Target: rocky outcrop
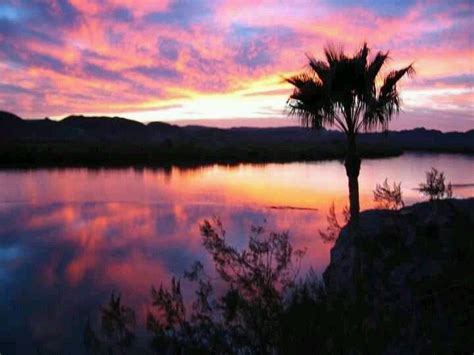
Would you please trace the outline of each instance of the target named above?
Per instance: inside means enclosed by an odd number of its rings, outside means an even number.
[[[364,313],[360,322],[368,327],[383,329],[384,338],[383,353],[450,353],[467,350],[474,351],[474,244],[474,198],[462,200],[446,200],[416,204],[398,211],[374,210],[363,212],[360,216],[360,225],[356,232],[346,225],[331,252],[331,261],[323,276],[328,294],[342,297],[352,304],[363,305]]]

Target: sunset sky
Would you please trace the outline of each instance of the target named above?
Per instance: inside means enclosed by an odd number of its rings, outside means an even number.
[[[423,126],[445,130],[465,130],[474,128],[473,56],[474,1],[470,0],[460,1],[430,1],[310,0],[306,1],[228,0],[158,0],[154,1],[116,0],[91,1],[85,0],[1,0],[0,8],[0,110],[8,110],[26,118],[60,118],[73,113],[117,115],[142,121],[215,120],[221,126],[226,118],[230,125],[259,125],[289,124],[284,108],[292,87],[282,82],[282,77],[301,70],[306,63],[305,53],[321,56],[324,45],[329,42],[340,43],[350,54],[366,40],[373,50],[391,50],[390,68],[394,68],[414,62],[417,73],[415,79],[406,79],[401,86],[405,110],[391,127],[397,129]]]

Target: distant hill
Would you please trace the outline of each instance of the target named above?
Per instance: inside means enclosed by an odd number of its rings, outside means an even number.
[[[53,121],[49,119],[35,120],[24,120],[17,116],[9,113],[0,111],[0,138],[5,141],[12,142],[18,142],[33,141],[37,143],[54,141],[71,142],[152,142],[161,141],[171,135],[179,135],[180,127],[160,122],[155,122],[145,125],[139,122],[119,117],[91,117],[79,115],[68,116],[60,121]]]
[[[0,111],[0,124],[4,124],[11,123],[9,124],[16,123],[23,120],[20,117],[14,114],[8,112],[2,111]]]
[[[139,139],[147,135],[146,126],[139,122],[119,117],[98,117],[76,116],[69,116],[58,122],[61,126],[80,131],[83,136],[91,140],[95,139],[108,141],[111,140],[122,140]]]
[[[330,159],[343,157],[345,150],[345,136],[340,132],[327,130],[317,131],[299,127],[249,128],[235,128],[223,129],[201,126],[186,126],[182,127],[162,122],[153,122],[146,124],[119,117],[103,117],[69,116],[60,121],[53,121],[48,119],[36,120],[24,120],[13,114],[0,111],[0,165],[35,165],[142,164],[222,162],[256,162]],[[420,128],[412,130],[382,133],[367,133],[361,135],[358,144],[362,157],[374,157],[396,155],[406,151],[452,152],[470,154],[474,154],[474,129],[467,132],[443,132]]]

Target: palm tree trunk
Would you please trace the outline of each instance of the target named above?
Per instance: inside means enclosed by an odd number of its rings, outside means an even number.
[[[355,137],[350,137],[349,142],[347,155],[345,161],[346,174],[348,178],[349,193],[350,211],[350,221],[357,225],[358,222],[359,212],[360,208],[359,201],[359,190],[358,179],[360,168],[361,160],[357,152],[356,146]]]

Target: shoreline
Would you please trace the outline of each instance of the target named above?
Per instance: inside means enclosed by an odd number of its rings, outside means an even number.
[[[174,168],[183,169],[196,169],[216,165],[231,167],[236,167],[240,165],[256,165],[279,164],[304,163],[313,163],[337,161],[343,162],[344,155],[330,157],[313,159],[261,160],[227,160],[223,159],[205,160],[191,160],[169,161],[164,160],[160,162],[150,163],[134,163],[130,161],[118,162],[113,163],[107,162],[98,162],[94,163],[86,162],[77,162],[71,163],[65,162],[60,164],[52,162],[43,162],[34,164],[20,163],[7,164],[0,162],[0,171],[10,171],[15,170],[19,171],[40,170],[82,169],[93,170],[98,170],[131,169],[142,170],[146,169],[153,170],[166,170]],[[371,160],[397,158],[406,155],[448,155],[474,157],[474,153],[435,151],[426,151],[418,150],[416,151],[406,151],[392,154],[361,156],[362,160]]]
[[[71,116],[59,122],[47,120],[26,121],[12,114],[0,112],[0,169],[14,168],[69,167],[145,167],[196,166],[214,164],[238,164],[242,163],[259,164],[311,161],[344,160],[347,149],[347,139],[343,133],[329,130],[317,131],[301,127],[261,128],[240,128],[222,129],[199,126],[180,127],[161,122],[154,122],[147,125],[121,118]],[[395,157],[408,152],[455,153],[474,155],[474,131],[443,133],[439,131],[419,128],[407,131],[368,132],[358,135],[357,150],[362,159]]]

